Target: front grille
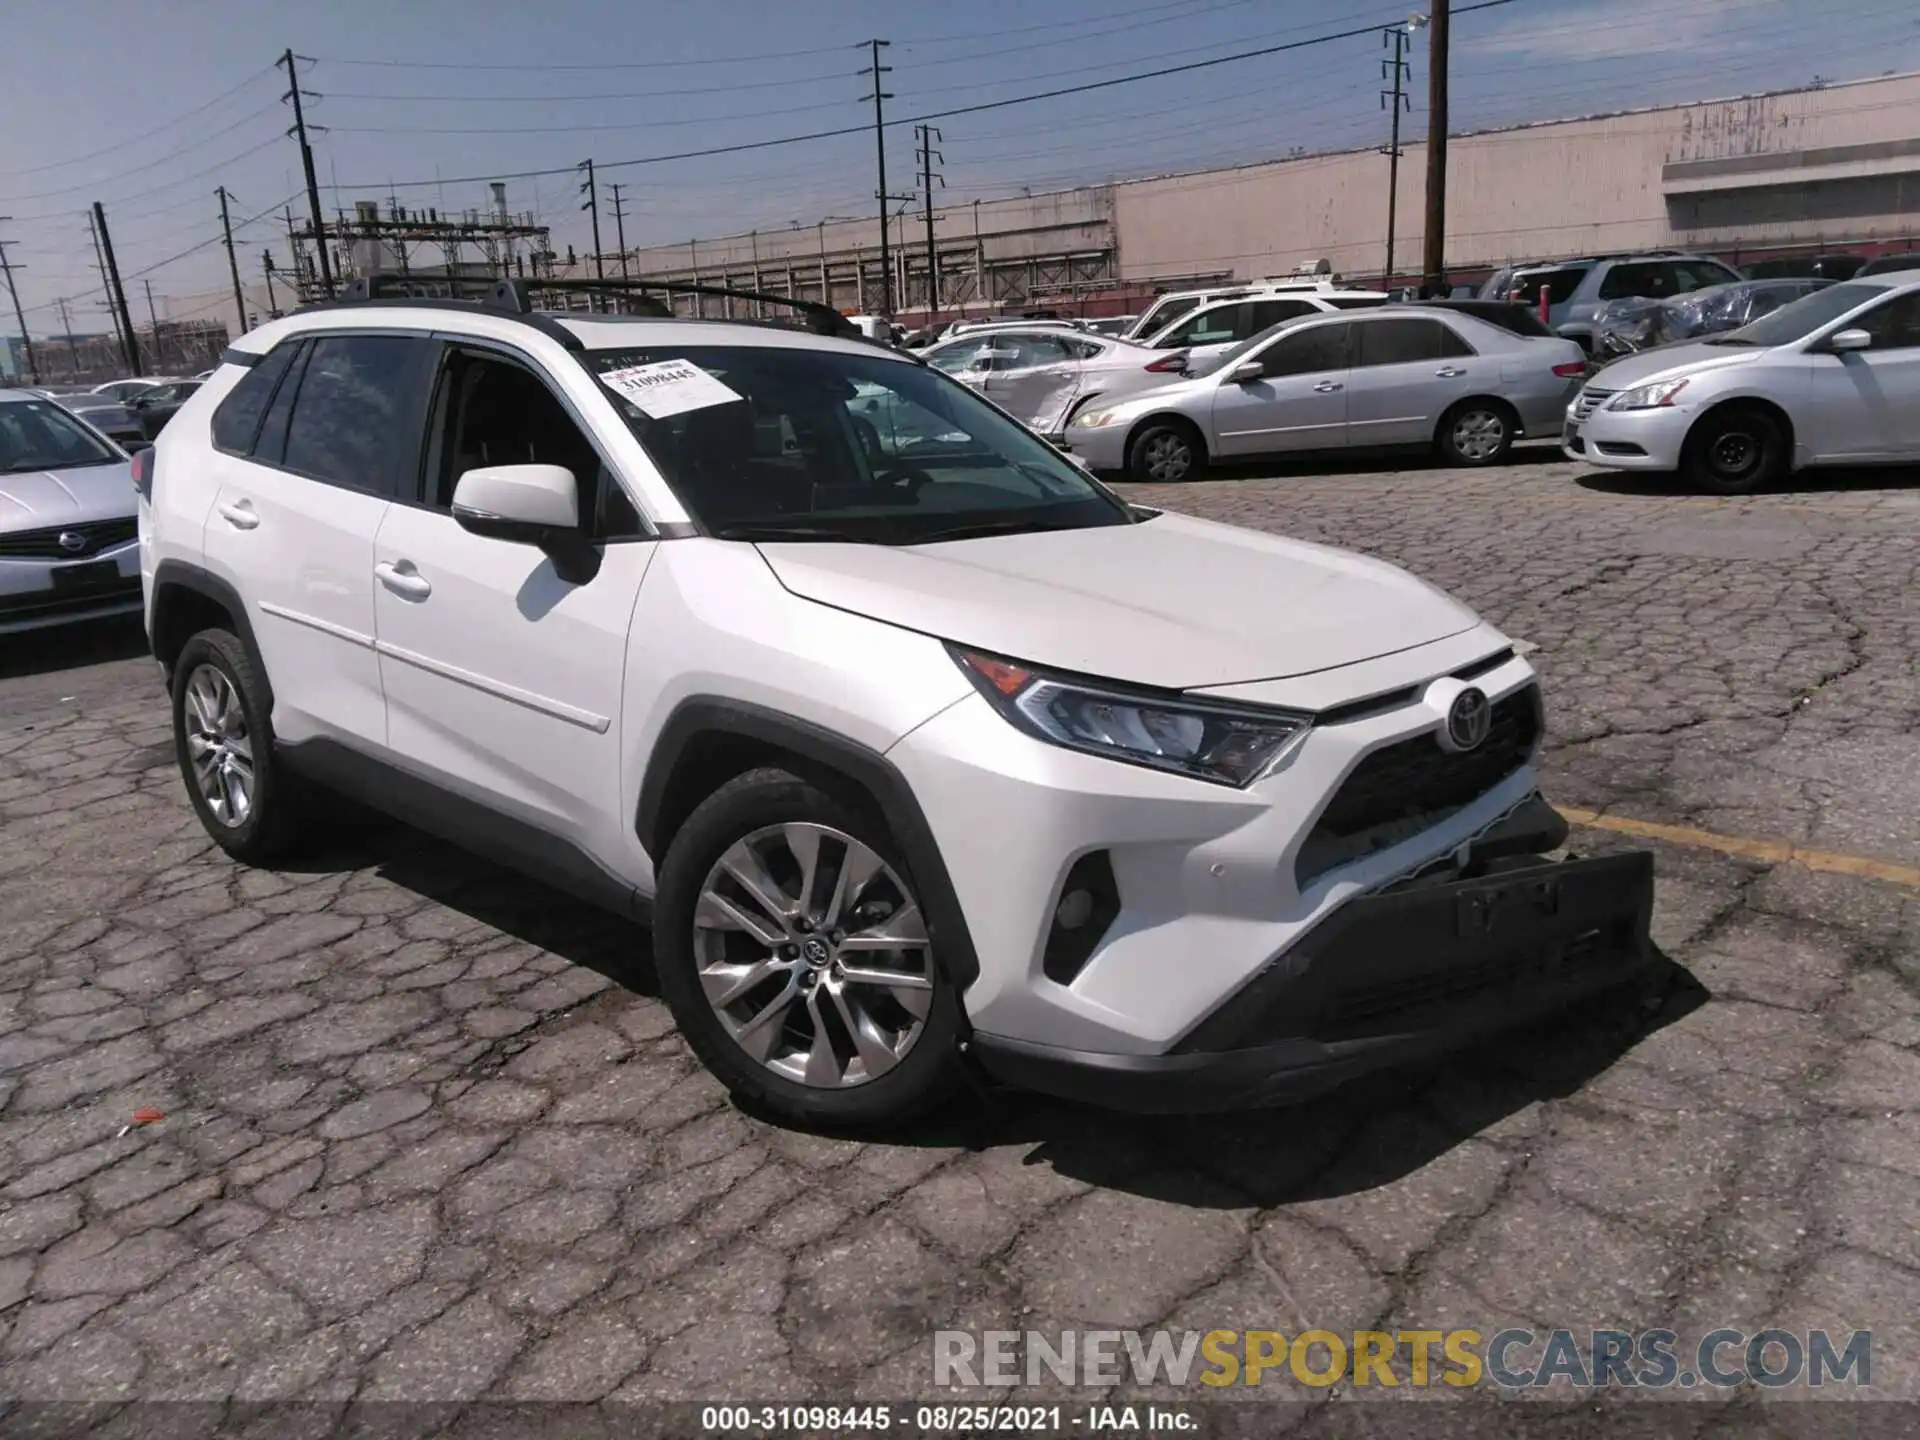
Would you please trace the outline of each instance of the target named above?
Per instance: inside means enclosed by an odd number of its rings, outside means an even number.
[[[134,540],[137,535],[137,521],[133,516],[122,519],[82,522],[56,527],[0,534],[0,557],[60,560],[82,560],[108,548]],[[61,544],[62,536],[77,537],[82,542],[77,548]]]
[[[1303,889],[1321,875],[1427,830],[1478,799],[1527,763],[1543,728],[1538,687],[1529,685],[1494,704],[1488,737],[1476,750],[1462,754],[1445,751],[1431,732],[1382,747],[1364,756],[1329,802],[1302,847],[1295,864],[1296,884]]]
[[[1609,390],[1602,390],[1589,386],[1582,389],[1576,398],[1573,408],[1574,421],[1583,423],[1603,402],[1609,399],[1617,392]]]

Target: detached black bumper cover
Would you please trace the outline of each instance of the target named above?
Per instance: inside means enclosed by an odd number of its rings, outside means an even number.
[[[972,1053],[989,1074],[1007,1083],[1115,1109],[1171,1113],[1247,1108],[1299,1100],[1371,1070],[1431,1057],[1561,1008],[1583,997],[1632,980],[1656,959],[1649,935],[1653,896],[1652,856],[1639,852],[1590,859],[1521,864],[1481,879],[1415,885],[1349,902],[1280,956],[1165,1055],[1141,1056],[1066,1050],[976,1034]]]

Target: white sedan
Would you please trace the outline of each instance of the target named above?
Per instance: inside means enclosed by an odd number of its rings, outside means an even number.
[[[1896,272],[1826,287],[1741,328],[1694,342],[1661,347],[1619,359],[1592,376],[1568,409],[1562,445],[1568,457],[1621,470],[1680,471],[1693,486],[1719,494],[1747,493],[1802,467],[1832,464],[1909,464],[1920,460],[1920,272]]]
[[[1036,432],[1051,439],[1063,435],[1073,414],[1095,398],[1119,399],[1180,378],[1185,359],[1183,351],[1151,348],[1112,337],[1041,326],[967,333],[922,352],[926,362],[981,393]]]

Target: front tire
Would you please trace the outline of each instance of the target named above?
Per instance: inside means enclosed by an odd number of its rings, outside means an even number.
[[[1492,400],[1476,399],[1464,401],[1446,413],[1439,425],[1436,440],[1437,449],[1444,460],[1456,466],[1475,468],[1499,464],[1508,457],[1518,428],[1510,411]]]
[[[1689,434],[1682,462],[1682,476],[1692,488],[1720,495],[1746,495],[1777,480],[1785,472],[1787,456],[1786,437],[1778,421],[1763,411],[1751,408],[1732,407],[1707,414]]]
[[[1127,456],[1127,475],[1137,483],[1181,483],[1201,479],[1207,464],[1205,445],[1193,427],[1175,422],[1152,422],[1131,439]]]
[[[284,769],[275,755],[266,689],[237,635],[212,628],[194,635],[184,646],[173,669],[172,712],[177,758],[191,803],[209,836],[236,860],[249,865],[264,864],[287,853],[298,839],[307,796],[299,779]]]
[[[784,771],[765,769],[739,776],[707,798],[676,833],[659,873],[652,930],[660,988],[686,1041],[711,1071],[741,1100],[810,1128],[864,1128],[899,1123],[939,1102],[958,1078],[959,1005],[952,984],[937,963],[911,876],[883,820],[862,807]]]

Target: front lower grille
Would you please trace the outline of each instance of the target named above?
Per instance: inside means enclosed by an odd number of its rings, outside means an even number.
[[[1583,423],[1604,402],[1609,399],[1617,392],[1609,390],[1602,390],[1589,386],[1582,389],[1573,404],[1573,417],[1576,422]]]
[[[1434,732],[1423,734],[1379,748],[1363,757],[1326,806],[1296,858],[1295,879],[1302,890],[1321,875],[1432,828],[1482,796],[1527,764],[1541,733],[1543,718],[1538,687],[1529,685],[1494,704],[1487,739],[1472,752],[1456,753],[1442,749]]]
[[[0,558],[22,558],[60,560],[78,560],[87,558],[109,548],[134,540],[137,536],[137,520],[130,516],[120,519],[80,522],[62,526],[0,534]]]

